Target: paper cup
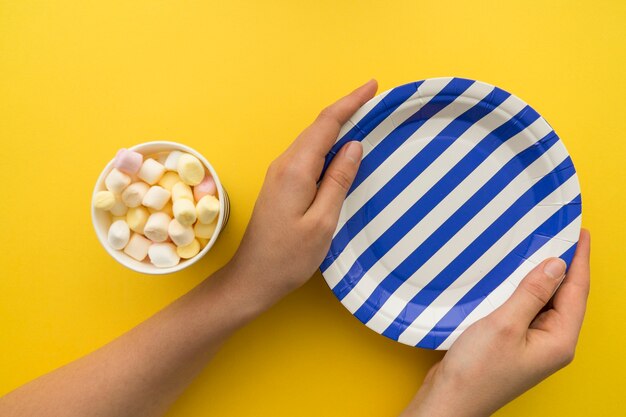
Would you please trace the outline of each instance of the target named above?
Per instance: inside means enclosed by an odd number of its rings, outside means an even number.
[[[182,151],[193,155],[199,159],[212,176],[215,182],[220,204],[220,210],[215,231],[207,245],[193,258],[182,260],[177,265],[167,268],[160,268],[153,265],[148,260],[138,261],[127,255],[122,251],[113,249],[109,246],[107,239],[108,229],[111,224],[111,213],[96,209],[91,205],[92,222],[98,239],[107,252],[118,262],[128,268],[137,272],[156,275],[167,274],[183,270],[196,262],[206,254],[212,247],[228,222],[230,211],[229,197],[212,165],[196,150],[180,143],[165,141],[144,142],[127,149],[138,152],[146,156],[157,154],[161,152]],[[93,194],[106,189],[104,182],[106,177],[113,167],[113,159],[106,166],[100,175],[94,188]]]

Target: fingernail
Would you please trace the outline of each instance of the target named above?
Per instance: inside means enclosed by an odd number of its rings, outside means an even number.
[[[562,259],[558,258],[554,258],[546,263],[544,267],[544,273],[549,277],[555,279],[561,278],[565,274],[566,264]]]
[[[362,145],[357,141],[351,141],[346,145],[345,156],[352,162],[356,164],[360,161],[362,154]]]

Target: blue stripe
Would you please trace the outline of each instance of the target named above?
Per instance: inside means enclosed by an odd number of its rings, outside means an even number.
[[[437,252],[467,223],[473,218],[516,177],[535,161],[543,155],[559,140],[557,135],[552,131],[543,138],[511,159],[460,207],[420,245],[395,270],[385,278],[356,312],[355,316],[365,323],[379,310],[384,303],[402,284],[409,277],[433,256]],[[434,193],[435,202],[429,202],[427,194],[424,203],[417,202],[404,216],[409,220],[415,217],[423,217],[422,211],[425,205],[438,204],[438,193]],[[450,176],[447,180],[453,183],[464,176],[455,175],[454,169],[449,172]],[[399,224],[399,230],[408,230],[404,224]],[[477,148],[479,153],[483,148]],[[378,249],[373,253],[379,253]]]
[[[524,260],[537,251],[580,215],[580,195],[562,207],[518,245],[490,271],[447,312],[434,327],[416,346],[424,348],[435,349],[445,341],[449,336],[478,305],[522,264]],[[565,260],[571,262],[576,243],[560,256]]]
[[[383,209],[439,156],[453,143],[448,138],[460,135],[475,123],[502,103],[510,94],[495,87],[492,92],[471,108],[458,117],[439,133],[437,137],[431,141],[400,170],[358,210],[347,221],[336,234],[332,241],[328,254],[321,264],[320,268],[323,273],[341,253],[348,244],[352,237]],[[393,146],[397,146],[407,140],[426,120],[418,120],[420,116],[428,118],[445,107],[444,102],[450,104],[457,97],[452,97],[448,92],[460,88],[454,84],[447,93],[444,89],[428,103],[411,117],[418,121],[401,128],[401,126],[388,135],[363,161],[360,166],[359,171],[373,172],[394,150]],[[382,154],[378,152],[379,148],[385,148],[387,153]],[[415,130],[409,132],[408,127]],[[389,144],[393,147],[386,149]],[[520,120],[521,124],[527,120]],[[368,159],[372,154],[374,158]],[[506,125],[515,128],[508,123]]]
[[[496,129],[479,142],[471,151],[426,193],[419,199],[353,263],[348,272],[334,288],[335,294],[343,294],[340,299],[349,291],[349,287],[360,279],[358,271],[369,270],[376,260],[385,254],[415,225],[420,221],[446,196],[459,185],[459,179],[467,176],[499,146],[534,122],[540,116],[531,109],[526,108]],[[332,241],[330,251],[336,257],[349,243],[355,231],[364,228],[369,220],[381,211],[414,179],[414,172],[419,169],[419,165],[424,163],[419,153],[393,178],[348,220]],[[480,113],[474,108],[468,110],[472,119],[468,120],[461,116],[453,122],[435,138],[444,138],[450,135],[459,135],[478,118],[504,101],[506,97],[496,93],[492,104],[486,99],[475,106],[485,107]],[[433,142],[443,142],[443,140],[433,140]]]
[[[402,123],[387,136],[377,143],[375,147],[364,157],[348,195],[355,189],[379,166],[414,133],[427,121],[454,101],[466,91],[475,81],[459,78],[453,78],[446,86],[427,103]]]
[[[330,151],[326,156],[324,166],[320,178],[322,177],[328,166],[336,154],[344,145],[350,141],[361,141],[403,103],[413,95],[424,81],[413,82],[393,89],[360,120],[341,138],[334,144]]]
[[[533,207],[560,186],[576,172],[569,156],[561,164],[535,184],[520,197],[500,216],[432,280],[419,291],[382,334],[388,337],[397,340],[400,335],[423,311],[440,293],[446,289],[496,242],[502,237],[502,232],[510,229]],[[392,273],[402,276],[410,276],[415,270],[413,266],[413,258],[419,259],[420,255],[414,252]],[[463,226],[458,224],[459,229]]]

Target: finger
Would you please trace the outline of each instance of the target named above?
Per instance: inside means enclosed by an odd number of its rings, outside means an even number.
[[[588,230],[582,229],[575,253],[572,261],[563,283],[555,295],[553,302],[554,309],[558,312],[567,331],[573,336],[577,336],[580,331],[585,313],[587,300],[590,287],[590,234]]]
[[[549,301],[561,282],[565,273],[566,264],[561,258],[549,258],[534,268],[521,282],[509,299],[492,314],[517,322],[526,329],[541,310]]]
[[[340,129],[357,110],[369,100],[373,97],[377,89],[377,84],[376,80],[372,79],[331,105],[322,110],[314,122],[300,134],[293,145],[295,153],[309,157],[309,161],[319,164],[323,164],[323,159],[329,151],[337,139]],[[319,176],[319,171],[315,173]],[[321,166],[319,170],[321,173]]]
[[[343,202],[352,183],[356,175],[362,155],[362,146],[360,142],[356,141],[352,141],[344,145],[335,157],[321,180],[320,186],[313,202],[309,210],[310,215],[328,219],[334,229],[337,223]]]

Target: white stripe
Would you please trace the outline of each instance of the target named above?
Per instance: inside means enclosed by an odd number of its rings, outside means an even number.
[[[403,167],[429,143],[434,137],[459,116],[475,105],[483,98],[493,91],[493,87],[482,83],[475,83],[466,90],[467,96],[463,95],[440,111],[436,116],[429,119],[412,134],[403,145],[397,149],[347,197],[342,207],[337,228],[335,234],[339,231],[346,221],[376,193]],[[416,111],[414,103],[404,112],[407,118]],[[471,127],[478,126],[473,132],[489,128],[482,123],[476,123]],[[386,136],[371,136],[381,140]],[[445,161],[446,164],[451,165],[453,161]],[[369,145],[376,146],[377,142]],[[497,122],[503,123],[501,119]],[[463,136],[472,137],[467,135]]]
[[[464,320],[437,349],[448,350],[452,344],[460,335],[469,326],[492,312],[504,303],[510,297],[521,281],[533,268],[547,258],[565,252],[573,244],[577,241],[580,230],[582,217],[577,218],[547,243],[529,257],[500,285],[483,300]],[[408,328],[405,333],[409,332]]]
[[[364,228],[356,234],[347,247],[323,274],[331,287],[337,284],[358,257],[403,214],[455,165],[469,150],[466,142],[474,138],[482,138],[508,120],[499,110],[491,113],[473,126],[462,135],[435,161],[414,181],[408,186],[377,216]],[[446,220],[490,178],[506,163],[537,140],[543,137],[551,131],[550,126],[540,118],[497,149],[466,178],[416,226],[426,225],[418,230],[418,234],[403,240],[412,239],[413,244],[411,251],[420,244]],[[369,295],[374,288],[368,288],[376,283],[358,283],[367,287],[358,291]],[[394,269],[404,258],[391,263],[387,258],[385,265]],[[346,305],[353,305],[349,300]]]
[[[363,150],[363,158],[372,150],[376,143],[372,144],[369,138],[379,138],[379,140],[387,136],[397,127],[419,109],[435,95],[441,91],[453,78],[449,77],[446,78],[427,80],[422,83],[413,95],[412,95],[399,106],[362,140]],[[366,113],[360,113],[360,109],[350,120],[351,123],[357,124],[356,120],[362,119]],[[372,107],[368,101],[365,105],[369,112]]]
[[[562,207],[565,201],[569,201],[578,195],[579,189],[576,174],[563,184],[530,210],[511,228],[504,233],[494,245],[485,252],[482,256],[457,278],[453,284],[444,291],[427,307],[419,318],[419,323],[415,322],[400,335],[399,341],[411,345],[416,345],[439,321],[475,284],[477,277],[482,277],[509,254],[510,250],[516,246],[528,236],[529,232],[535,229]],[[407,300],[403,300],[405,306]]]
[[[561,161],[567,158],[567,152],[560,141],[552,146],[545,154],[534,162],[512,181],[475,216],[433,255],[429,260],[401,285],[398,289],[384,304],[376,315],[370,321],[372,328],[382,331],[390,324],[405,306],[407,301],[413,298],[417,292],[424,284],[429,282],[448,265],[450,259],[454,259],[486,229],[528,189],[554,168],[555,165],[548,161]],[[398,253],[402,255],[402,261],[409,252],[404,246],[414,247],[412,241],[423,240],[432,233],[422,231],[416,227],[393,249],[394,255],[398,258]],[[371,268],[367,275],[361,278],[370,280],[374,277],[385,276],[388,267],[381,268]],[[376,265],[385,265],[388,256],[384,256]],[[431,220],[425,219],[421,224],[427,225]],[[471,188],[467,185],[461,185],[460,189]],[[450,203],[458,207],[459,203]]]

